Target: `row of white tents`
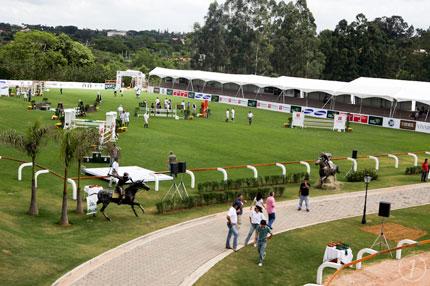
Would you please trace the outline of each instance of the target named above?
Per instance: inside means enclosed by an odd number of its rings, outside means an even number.
[[[162,79],[171,78],[176,80],[181,78],[186,79],[192,83],[193,80],[200,80],[206,83],[211,82],[217,82],[224,85],[232,83],[242,87],[247,85],[251,85],[260,88],[272,87],[277,88],[283,91],[295,89],[305,93],[318,92],[323,92],[333,96],[345,95],[349,95],[363,99],[370,98],[382,98],[390,101],[403,102],[411,102],[414,108],[417,101],[418,102],[430,105],[430,82],[423,82],[376,78],[361,77],[350,82],[346,82],[323,80],[281,76],[277,78],[254,75],[230,74],[193,70],[181,70],[169,69],[157,67],[150,72],[149,76],[156,76]]]

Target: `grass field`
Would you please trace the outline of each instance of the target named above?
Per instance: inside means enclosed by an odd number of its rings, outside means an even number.
[[[224,116],[227,105],[211,103],[212,116],[208,119],[183,120],[151,119],[149,129],[143,129],[143,119],[131,118],[129,132],[120,135],[119,143],[122,154],[121,165],[137,165],[156,171],[165,170],[167,154],[171,150],[175,152],[179,160],[186,160],[189,168],[216,167],[249,164],[316,159],[320,151],[329,151],[336,157],[349,156],[353,149],[359,150],[359,155],[371,155],[392,152],[402,152],[424,150],[428,147],[428,135],[366,126],[353,125],[354,132],[346,134],[323,130],[296,130],[281,128],[288,118],[285,114],[254,109],[254,123],[249,127],[246,118],[247,108],[236,107],[236,123],[224,123]],[[109,223],[99,216],[95,218],[75,215],[73,211],[75,202],[69,201],[71,227],[63,228],[56,224],[60,217],[62,189],[62,180],[48,174],[39,178],[38,201],[40,216],[32,218],[26,215],[30,196],[30,171],[25,169],[23,182],[16,181],[18,163],[0,160],[0,276],[1,281],[8,285],[48,285],[63,273],[77,265],[113,247],[154,230],[186,220],[226,209],[226,205],[221,205],[184,211],[161,216],[155,214],[155,205],[170,186],[169,182],[160,184],[160,192],[138,193],[138,199],[148,211],[145,216],[136,219],[128,207],[109,206],[108,211],[114,222]],[[47,125],[54,125],[49,112],[26,110],[28,103],[18,98],[0,98],[0,129],[13,128],[22,132],[36,119]],[[380,180],[371,183],[370,188],[407,184],[417,182],[419,177],[403,175],[405,167],[412,165],[412,158],[402,155],[400,169],[394,169],[393,164],[388,158],[381,161]],[[105,112],[115,110],[120,103],[133,114],[138,101],[130,91],[123,97],[113,97],[112,92],[103,92],[103,101],[100,111],[87,117],[94,119],[104,119]],[[45,94],[54,107],[60,100],[68,107],[75,107],[81,98],[85,104],[92,104],[96,96],[96,91],[66,90],[61,97],[57,89]],[[61,174],[62,170],[58,142],[49,142],[40,153],[38,163]],[[221,180],[222,176],[217,172],[196,173],[196,182]],[[9,147],[0,146],[0,156],[9,156],[20,159],[26,159],[25,155]],[[251,170],[239,169],[228,173],[233,178],[246,178],[252,175]],[[278,167],[259,168],[259,174],[265,176],[281,173]],[[342,191],[362,190],[363,183],[344,183]],[[283,199],[296,197],[297,185],[289,185]],[[368,159],[359,161],[359,168],[369,167],[374,164]],[[303,171],[304,166],[288,166],[288,173]],[[344,172],[350,168],[350,162],[342,161],[338,163]],[[107,184],[96,180],[88,180],[83,184]],[[334,193],[314,190],[313,196]],[[145,95],[149,102],[155,101],[156,95]],[[312,180],[316,179],[317,169],[312,167]],[[76,175],[76,168],[72,167],[72,175]],[[177,104],[181,99],[171,97]]]
[[[370,246],[374,240],[376,236],[361,230],[360,218],[352,218],[292,231],[274,236],[268,243],[265,261],[263,267],[258,267],[258,254],[256,248],[250,246],[230,255],[216,265],[198,281],[197,286],[208,285],[278,285],[299,286],[308,283],[315,283],[317,267],[321,264],[326,244],[331,241],[342,241],[350,245],[355,256],[359,250]],[[418,240],[430,239],[430,219],[428,215],[430,206],[426,206],[394,211],[389,219],[390,223],[396,223],[410,228],[423,230],[428,233]],[[368,225],[375,225],[380,224],[380,220],[376,215],[369,216]],[[406,254],[412,251],[428,251],[429,247],[421,247],[405,251]],[[389,255],[380,257],[380,259],[389,259]],[[364,272],[367,266],[370,262],[364,262]],[[390,241],[390,245],[394,246],[395,242]],[[324,273],[334,273],[329,270]]]

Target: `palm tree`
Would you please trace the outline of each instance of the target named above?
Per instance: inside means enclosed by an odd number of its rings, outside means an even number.
[[[37,205],[37,191],[35,183],[35,168],[37,155],[38,155],[42,144],[50,129],[47,127],[41,127],[40,122],[36,120],[33,125],[29,127],[25,135],[20,134],[15,130],[11,129],[5,131],[0,134],[0,142],[11,146],[19,150],[24,152],[31,158],[32,164],[31,198],[30,205],[28,212],[29,215],[34,216],[38,215],[39,211]]]
[[[76,147],[75,154],[75,158],[78,163],[78,168],[77,191],[77,201],[76,212],[79,214],[83,214],[83,209],[81,197],[80,178],[81,170],[82,158],[90,152],[94,147],[94,146],[99,144],[99,134],[96,129],[80,128],[76,130],[75,136],[77,137],[78,143]]]
[[[61,157],[63,158],[64,168],[63,194],[62,205],[62,210],[60,222],[61,225],[65,226],[69,225],[67,210],[68,209],[67,192],[67,186],[68,170],[75,157],[76,150],[79,143],[76,129],[71,129],[73,130],[68,130],[64,131],[62,139],[61,150]]]

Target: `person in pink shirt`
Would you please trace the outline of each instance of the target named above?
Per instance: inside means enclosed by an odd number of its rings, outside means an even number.
[[[270,192],[269,195],[269,196],[266,201],[266,208],[268,215],[268,224],[267,224],[272,230],[272,225],[275,220],[276,217],[275,214],[276,211],[275,204],[274,192]]]

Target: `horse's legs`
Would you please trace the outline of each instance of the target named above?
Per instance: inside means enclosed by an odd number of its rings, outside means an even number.
[[[133,205],[137,205],[142,211],[142,213],[145,213],[144,209],[139,202],[133,202]]]
[[[111,221],[110,217],[107,216],[104,212],[104,211],[108,205],[109,204],[104,203],[103,206],[100,211],[101,211],[104,217],[109,221]]]
[[[131,204],[131,207],[136,217],[138,217],[138,216],[135,210],[134,205],[135,204]]]

